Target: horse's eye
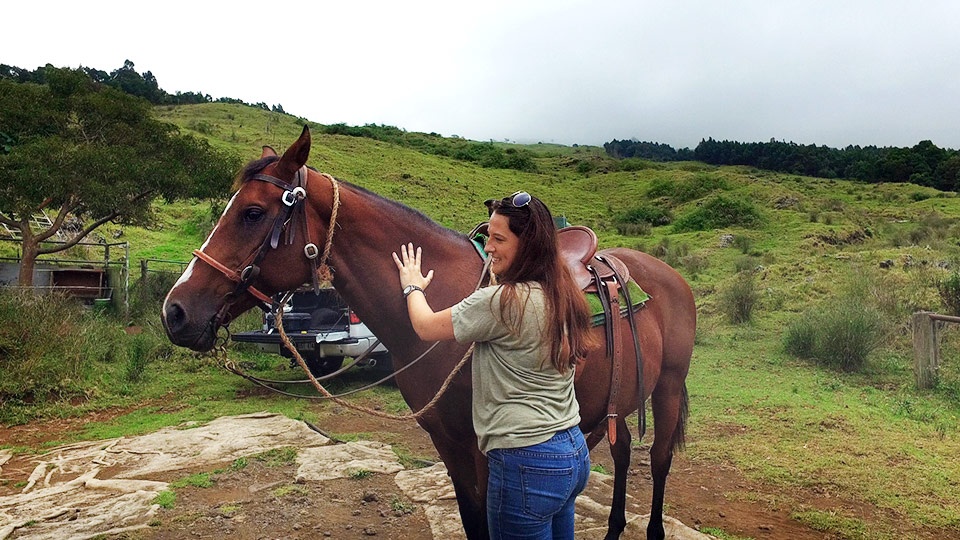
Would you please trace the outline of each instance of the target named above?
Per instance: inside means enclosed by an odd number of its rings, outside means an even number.
[[[252,224],[257,223],[262,220],[262,219],[265,214],[264,210],[258,207],[251,207],[244,210],[243,215],[243,219],[245,223]]]

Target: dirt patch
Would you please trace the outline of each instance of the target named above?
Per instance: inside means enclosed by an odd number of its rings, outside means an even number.
[[[416,480],[417,488],[402,488],[395,472],[361,473],[358,467],[355,474],[319,480],[304,475],[298,462],[253,459],[256,448],[230,447],[229,458],[214,464],[177,464],[173,470],[141,474],[139,478],[152,482],[132,491],[116,491],[108,499],[109,509],[133,505],[134,499],[155,501],[151,486],[158,492],[193,473],[210,473],[211,487],[186,486],[177,488],[173,508],[154,507],[136,529],[111,531],[106,524],[98,533],[102,539],[234,538],[241,539],[291,538],[400,538],[414,540],[462,538],[452,493],[443,493],[444,470],[419,467],[439,460],[428,436],[415,422],[387,420],[336,407],[316,406],[321,419],[314,428],[327,435],[357,434],[394,448],[411,474],[435,475]],[[911,529],[893,513],[862,502],[844,499],[840,494],[798,489],[791,490],[749,481],[734,468],[723,464],[693,461],[684,453],[676,456],[667,489],[667,514],[694,528],[716,528],[737,536],[759,539],[819,539],[836,537],[809,527],[790,517],[796,510],[819,510],[856,518],[872,524],[883,523],[904,538],[957,538],[956,531]],[[603,538],[612,489],[609,477],[595,474],[578,505],[578,538]],[[645,524],[641,516],[649,512],[651,484],[645,450],[634,454],[634,465],[628,477],[628,518],[632,520],[623,538],[642,538]],[[37,474],[38,456],[15,456],[0,464],[0,498],[20,494],[29,476]],[[37,443],[50,434],[51,424],[15,427],[0,432],[3,444]],[[51,519],[64,530],[79,517],[77,509],[61,509]],[[118,476],[120,468],[105,460],[95,480],[109,482]],[[41,538],[39,525],[15,528],[8,538]],[[593,462],[613,471],[609,451],[602,445],[592,453]],[[82,481],[84,472],[64,467],[63,481]],[[226,445],[208,434],[205,446]],[[161,435],[151,434],[160,448],[169,447]],[[243,467],[237,467],[235,459],[245,456]],[[47,470],[35,479],[39,487]],[[107,483],[96,489],[113,489]],[[0,507],[0,524],[5,512]],[[93,449],[104,450],[103,443]]]

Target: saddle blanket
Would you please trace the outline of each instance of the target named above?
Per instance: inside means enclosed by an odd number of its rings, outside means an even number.
[[[632,311],[638,311],[651,297],[631,278],[627,283],[627,287],[632,305]],[[597,326],[603,325],[605,321],[605,316],[600,298],[597,293],[585,293],[591,311],[592,325]],[[620,317],[625,318],[627,314],[627,308],[625,296],[621,291],[620,296],[621,300]]]

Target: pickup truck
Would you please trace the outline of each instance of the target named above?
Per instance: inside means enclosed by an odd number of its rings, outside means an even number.
[[[283,327],[287,335],[314,374],[321,375],[332,373],[341,367],[345,357],[358,357],[376,341],[375,337],[333,288],[321,288],[319,296],[310,288],[297,290],[285,307],[282,317]],[[263,325],[260,330],[235,333],[231,337],[234,341],[253,344],[263,351],[278,354],[291,359],[291,364],[296,365],[292,354],[283,344],[272,313],[265,313],[263,319]],[[392,371],[392,364],[388,350],[381,344],[360,364],[386,372]]]

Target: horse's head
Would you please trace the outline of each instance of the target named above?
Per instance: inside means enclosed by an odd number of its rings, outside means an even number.
[[[205,352],[213,347],[218,329],[243,312],[262,303],[270,304],[270,294],[294,289],[308,280],[318,256],[316,245],[306,247],[306,222],[318,219],[306,203],[307,174],[313,174],[305,167],[311,144],[309,131],[305,126],[299,139],[280,157],[271,147],[264,147],[261,158],[248,164],[240,174],[239,187],[206,241],[166,297],[162,312],[163,325],[172,343]],[[294,241],[286,241],[292,233]]]

